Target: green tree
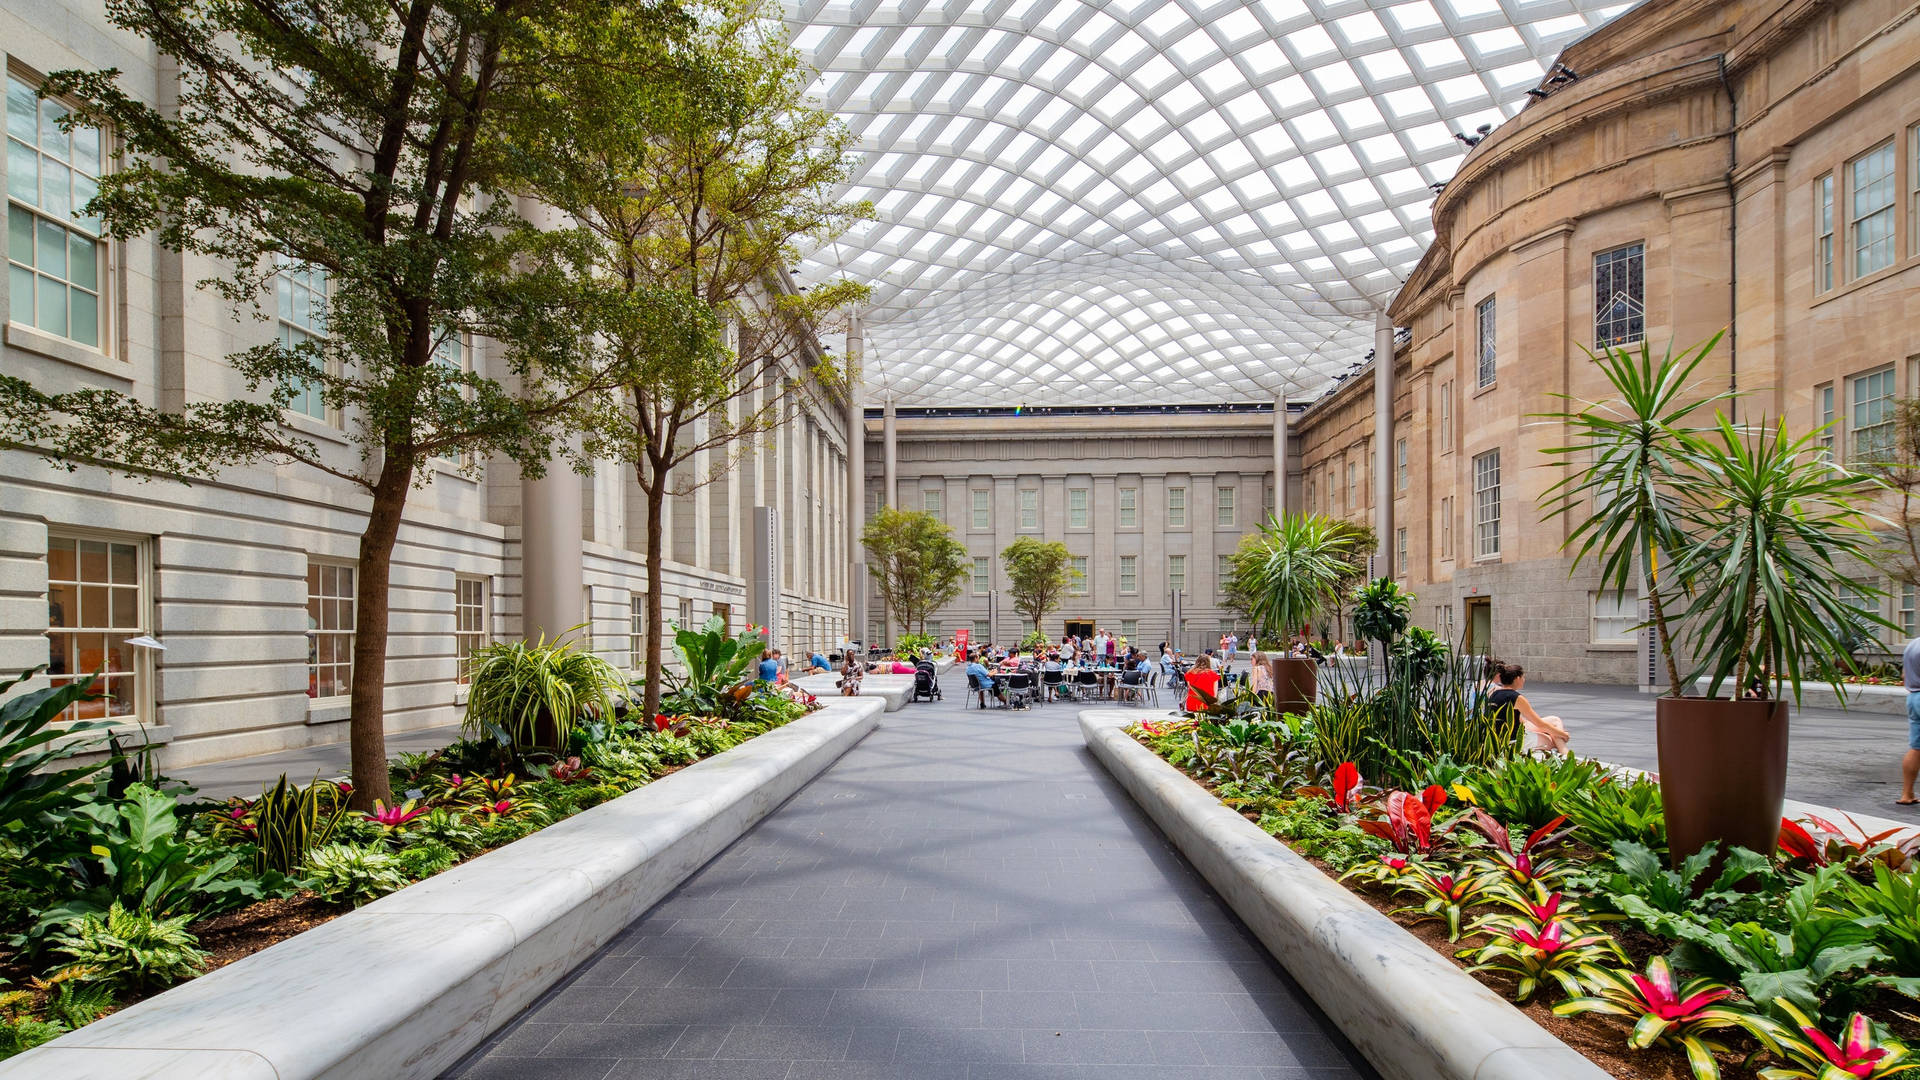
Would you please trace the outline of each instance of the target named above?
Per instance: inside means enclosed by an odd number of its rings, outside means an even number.
[[[391,799],[382,731],[391,557],[410,488],[428,479],[434,459],[464,461],[470,471],[489,454],[511,459],[530,475],[543,471],[578,402],[613,383],[571,347],[585,237],[575,229],[539,229],[515,211],[543,163],[538,136],[556,126],[633,118],[568,116],[555,102],[578,98],[580,82],[659,80],[670,43],[690,23],[674,8],[624,0],[402,0],[315,0],[229,4],[203,0],[107,0],[108,18],[176,66],[178,97],[163,109],[150,106],[112,70],[55,72],[42,91],[77,103],[73,122],[113,130],[122,143],[122,161],[87,209],[116,240],[153,232],[161,245],[223,268],[200,286],[262,322],[283,271],[325,274],[325,336],[295,345],[267,343],[228,358],[248,392],[169,411],[106,389],[35,388],[16,378],[0,378],[0,444],[37,451],[65,464],[93,463],[141,476],[211,476],[230,466],[292,462],[358,489],[367,516],[359,547],[350,730],[356,807]],[[297,400],[321,403],[358,451],[343,453],[304,437],[282,415]],[[505,383],[444,360],[464,334],[496,341]]]
[[[1382,657],[1382,665],[1390,654],[1394,643],[1406,629],[1410,621],[1415,595],[1402,589],[1390,577],[1377,577],[1355,588],[1352,593],[1354,630],[1357,637],[1376,642],[1381,646],[1376,655]]]
[[[1258,531],[1245,537],[1231,559],[1226,592],[1229,604],[1247,615],[1259,634],[1284,644],[1309,625],[1317,612],[1334,597],[1352,570],[1351,558],[1356,550],[1364,551],[1362,540],[1348,524],[1322,515],[1290,514],[1281,519],[1270,518]]]
[[[933,514],[887,506],[868,518],[861,539],[867,553],[870,575],[902,633],[924,630],[926,615],[958,598],[970,569],[966,548],[954,538],[951,528]]]
[[[1017,538],[1001,554],[1004,570],[1009,582],[1009,593],[1013,606],[1038,632],[1046,614],[1056,608],[1060,599],[1079,576],[1071,567],[1069,549],[1060,541],[1043,541],[1031,536]]]
[[[730,470],[736,457],[789,418],[809,395],[839,400],[850,377],[819,349],[813,330],[821,321],[865,297],[866,286],[843,280],[798,291],[782,269],[798,260],[797,241],[830,239],[871,210],[836,198],[853,162],[850,133],[805,95],[813,76],[787,42],[775,7],[765,0],[716,0],[699,6],[692,33],[676,52],[676,77],[653,85],[613,79],[579,107],[614,118],[643,113],[647,126],[622,133],[597,122],[586,127],[592,142],[555,130],[553,139],[574,152],[574,168],[556,175],[542,198],[580,220],[596,239],[598,251],[589,286],[595,297],[577,348],[609,356],[622,373],[620,393],[604,399],[584,441],[588,453],[630,462],[645,498],[647,598],[644,709],[650,716],[658,707],[664,558],[663,513],[667,497],[686,494]]]

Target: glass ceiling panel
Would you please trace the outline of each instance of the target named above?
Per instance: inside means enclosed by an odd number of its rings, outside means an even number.
[[[874,286],[863,314],[867,392],[912,407],[1251,401],[1314,397],[1371,349],[1373,312],[1390,300],[1432,238],[1427,183],[1451,177],[1466,149],[1450,135],[1515,115],[1529,86],[1566,44],[1625,9],[1619,0],[1107,0],[972,0],[788,0],[793,42],[821,73],[813,92],[855,132],[862,157],[842,196],[875,201],[877,219],[807,254],[796,275],[805,283],[846,273]]]

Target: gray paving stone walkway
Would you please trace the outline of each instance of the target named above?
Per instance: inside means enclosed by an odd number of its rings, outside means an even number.
[[[1082,748],[1073,705],[1042,706],[1025,712],[962,711],[959,676],[947,676],[945,703],[910,705],[701,871],[447,1076],[468,1080],[1101,1080],[1356,1080],[1374,1075]]]

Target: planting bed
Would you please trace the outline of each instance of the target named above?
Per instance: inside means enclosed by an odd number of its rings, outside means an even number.
[[[1916,1038],[1907,940],[1920,930],[1920,908],[1901,836],[1865,838],[1820,817],[1790,824],[1775,860],[1738,855],[1750,873],[1736,886],[1715,885],[1696,898],[1665,870],[1656,785],[1617,780],[1603,770],[1517,759],[1474,769],[1439,763],[1459,775],[1418,795],[1363,786],[1350,768],[1318,769],[1310,723],[1132,724],[1136,714],[1094,711],[1081,715],[1088,745],[1385,1076],[1398,1077],[1580,1076],[1583,1070],[1636,1080],[1879,1077],[1905,1070],[1907,1041]],[[1664,1028],[1721,1044],[1689,1058],[1679,1040],[1638,1050],[1629,1045],[1636,1017],[1555,1013],[1556,1004],[1601,993],[1611,972],[1640,974],[1669,956],[1683,984],[1699,976],[1713,998],[1682,1014],[1702,1024]],[[1479,891],[1463,907],[1458,941],[1444,918],[1421,911],[1420,869],[1478,883]],[[1530,877],[1542,882],[1533,902],[1557,894],[1557,911],[1522,917],[1496,899],[1503,890],[1519,895]],[[1534,969],[1540,988],[1516,1008],[1503,999],[1521,995],[1518,975],[1472,967],[1485,960]],[[1555,981],[1547,955],[1590,937],[1584,958],[1562,965],[1568,988]],[[1834,1038],[1833,1056],[1793,1018],[1796,1001],[1811,1015],[1805,1025]],[[1631,836],[1661,849],[1656,860],[1607,842]],[[1543,806],[1526,806],[1528,776],[1547,777]],[[1523,932],[1538,942],[1557,922],[1566,932],[1559,943],[1524,948]],[[1858,1045],[1850,1047],[1841,1029],[1858,1010]],[[1485,808],[1510,819],[1545,818],[1506,830]],[[1556,792],[1550,777],[1587,777]],[[1580,818],[1569,830],[1556,798]],[[1544,823],[1541,842],[1529,847],[1531,825]],[[1514,1048],[1503,1060],[1488,1040]],[[1659,879],[1680,890],[1662,899]]]

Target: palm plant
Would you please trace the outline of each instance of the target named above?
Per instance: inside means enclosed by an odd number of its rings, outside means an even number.
[[[1842,586],[1870,595],[1875,591],[1859,584],[1841,565],[1865,561],[1874,553],[1875,539],[1870,523],[1881,520],[1855,508],[1854,502],[1876,483],[1871,477],[1847,471],[1830,460],[1816,433],[1795,439],[1788,434],[1784,420],[1743,429],[1722,415],[1709,435],[1687,437],[1688,454],[1700,476],[1687,484],[1691,496],[1675,515],[1691,535],[1674,566],[1679,577],[1697,582],[1696,597],[1680,618],[1694,628],[1689,642],[1710,678],[1709,697],[1730,677],[1738,693],[1751,666],[1763,662],[1776,682],[1791,682],[1797,701],[1804,662],[1844,651],[1845,635],[1866,622],[1893,625],[1876,613],[1864,611],[1841,594]],[[1838,670],[1827,664],[1820,669],[1840,693]]]
[[[471,659],[471,691],[462,727],[469,738],[488,737],[517,754],[538,747],[565,749],[576,725],[583,717],[604,720],[613,716],[614,701],[626,688],[620,672],[604,659],[566,639],[548,642],[544,635],[535,642],[499,642],[478,650]]]
[[[1585,402],[1556,394],[1579,408],[1537,416],[1566,426],[1568,443],[1544,452],[1567,459],[1571,470],[1542,494],[1543,522],[1564,516],[1577,518],[1562,547],[1573,549],[1575,569],[1590,557],[1599,560],[1602,586],[1620,595],[1644,581],[1654,630],[1668,668],[1670,693],[1678,697],[1683,686],[1672,646],[1672,618],[1666,607],[1676,592],[1686,591],[1683,573],[1661,574],[1661,560],[1688,547],[1679,515],[1678,492],[1691,472],[1688,445],[1692,415],[1731,395],[1726,391],[1684,400],[1696,387],[1691,376],[1720,340],[1719,334],[1677,354],[1671,348],[1657,361],[1644,341],[1636,354],[1619,347],[1589,358],[1607,379],[1616,397],[1606,402]]]
[[[1307,625],[1324,602],[1331,596],[1350,567],[1347,559],[1354,547],[1354,537],[1327,517],[1305,514],[1292,514],[1270,519],[1261,526],[1255,541],[1234,557],[1232,588],[1245,597],[1247,612],[1261,635],[1285,642]]]

